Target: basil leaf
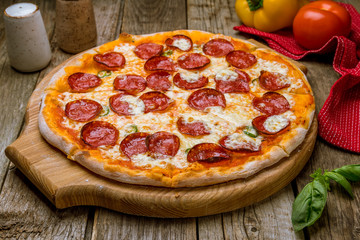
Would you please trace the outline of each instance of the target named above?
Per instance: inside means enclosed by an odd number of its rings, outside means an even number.
[[[162,56],[166,56],[167,57],[173,54],[173,51],[172,50],[169,50],[165,51],[162,55]]]
[[[324,178],[324,176],[322,174],[323,170],[322,172],[322,169],[319,169],[317,170],[312,174],[309,176],[315,179],[316,178],[322,177]],[[329,179],[328,181],[326,177],[325,181],[326,187],[329,192],[330,190],[330,184]]]
[[[324,176],[329,177],[331,179],[335,181],[339,184],[350,194],[353,199],[354,197],[352,191],[352,189],[350,183],[346,180],[347,179],[340,174],[335,172],[325,172]]]
[[[255,128],[251,126],[246,126],[244,130],[243,131],[244,133],[250,137],[255,138],[259,135]]]
[[[249,7],[251,11],[254,11],[262,7],[263,5],[263,0],[247,0]]]
[[[187,148],[185,151],[186,154],[188,154],[191,149],[192,148]]]
[[[104,117],[108,115],[110,111],[108,106],[104,105],[102,105],[102,109],[103,108],[99,115],[100,117]]]
[[[103,71],[99,71],[97,75],[98,77],[102,78],[110,76],[112,73],[111,71],[107,70],[101,70]]]
[[[131,125],[132,131],[132,132],[137,133],[138,132],[138,128],[137,125]]]
[[[325,206],[327,198],[327,186],[326,181],[324,177],[320,175],[314,179],[311,183],[307,184],[296,198],[293,204],[292,217],[291,216],[293,226],[295,231],[298,231],[304,228],[312,225],[321,215]]]
[[[335,169],[331,172],[335,172],[340,174],[346,178],[347,179],[354,182],[360,181],[360,164],[355,164],[351,165],[346,165],[340,168]]]

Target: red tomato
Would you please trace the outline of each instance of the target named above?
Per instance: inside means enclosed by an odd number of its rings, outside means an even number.
[[[350,33],[351,23],[351,19],[350,15],[345,8],[335,2],[324,0],[309,3],[301,8],[295,17],[293,24],[293,31],[296,41],[302,46],[308,49],[317,49],[321,47],[334,36],[346,36]]]

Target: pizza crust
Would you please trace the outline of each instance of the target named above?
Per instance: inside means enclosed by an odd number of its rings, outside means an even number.
[[[44,94],[42,100],[39,117],[38,119],[39,129],[41,134],[45,139],[46,141],[63,152],[68,156],[70,156],[71,152],[73,152],[76,147],[75,145],[67,141],[66,141],[65,137],[61,136],[54,131],[54,130],[50,128],[46,120],[45,119],[46,114],[43,113],[44,109],[47,105],[44,103],[47,94]]]
[[[60,68],[57,72],[55,72],[45,89],[45,91],[50,90],[56,90],[58,86],[57,85],[57,81],[61,78],[65,76],[67,74],[65,70],[67,66],[79,66],[82,64],[81,60],[84,54],[96,54],[96,53],[95,49],[99,47],[95,47],[95,48],[90,49],[80,53],[68,59],[65,65]]]
[[[165,179],[159,181],[159,179],[153,179],[145,175],[140,171],[132,171],[128,169],[123,167],[121,171],[115,171],[105,170],[104,163],[100,162],[96,159],[91,157],[89,153],[85,151],[79,151],[72,156],[73,160],[79,163],[86,168],[104,177],[112,179],[121,182],[131,184],[141,185],[162,186],[167,186]]]
[[[148,185],[164,187],[195,187],[211,185],[226,182],[237,179],[246,178],[253,175],[262,170],[274,164],[283,159],[286,162],[285,158],[289,156],[282,148],[274,146],[271,151],[261,157],[261,159],[257,159],[248,163],[244,166],[235,167],[225,171],[221,168],[212,168],[212,169],[199,172],[195,170],[181,173],[171,178],[158,175],[156,179],[150,173],[150,175],[145,171],[140,171],[132,170],[122,167],[120,171],[110,171],[105,169],[104,163],[100,162],[96,159],[91,157],[87,151],[79,151],[72,156],[73,160],[90,170],[100,175],[120,182],[139,185]]]
[[[289,156],[282,148],[275,146],[266,154],[260,157],[260,158],[250,162],[245,165],[232,168],[225,170],[218,168],[213,168],[208,171],[198,172],[187,172],[177,175],[173,178],[172,187],[190,187],[203,186],[215,184],[248,177],[255,174],[263,169],[276,163],[282,159]]]
[[[47,115],[43,112],[46,107],[45,99],[48,94],[44,94],[39,116],[39,128],[41,133],[49,143],[62,151],[71,159],[76,161],[83,166],[92,171],[100,175],[120,182],[141,185],[147,185],[169,187],[193,187],[209,185],[230,181],[235,179],[246,178],[255,174],[263,169],[275,164],[279,161],[289,156],[303,141],[311,124],[314,114],[314,110],[309,114],[307,129],[301,127],[291,130],[292,138],[282,141],[279,146],[274,146],[266,154],[257,156],[257,158],[243,165],[229,168],[224,171],[224,167],[214,167],[199,171],[192,169],[187,169],[171,178],[160,174],[154,174],[149,170],[131,169],[121,166],[113,167],[108,165],[91,156],[90,152],[78,149],[78,146],[66,140],[66,138],[57,134],[57,132],[50,127],[45,119]],[[64,70],[69,66],[77,66],[81,65],[84,54],[93,54],[97,53],[96,49],[101,49],[102,46],[89,50],[75,56],[64,65],[59,71],[55,73],[45,91],[56,91],[58,80],[68,73]],[[301,72],[303,77],[302,79],[305,84],[310,90],[310,95],[312,95],[311,89],[305,75]],[[132,36],[137,39],[147,36],[153,36],[159,33],[155,33],[146,35]],[[255,47],[252,43],[242,40],[241,41]],[[182,34],[182,30],[173,32],[175,34]],[[231,37],[225,36],[221,36],[227,39],[231,39]],[[210,33],[203,32],[205,35]],[[297,68],[291,62],[290,64]],[[267,49],[263,51],[271,51]]]

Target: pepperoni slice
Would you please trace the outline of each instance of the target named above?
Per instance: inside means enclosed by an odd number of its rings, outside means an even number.
[[[282,74],[278,73],[265,71],[261,71],[260,73],[259,82],[260,86],[264,89],[274,91],[289,87],[291,85],[287,77]]]
[[[175,35],[171,38],[166,39],[165,44],[170,47],[174,47],[182,51],[184,51],[186,52],[191,50],[193,45],[192,39],[187,36],[183,35]]]
[[[163,46],[155,43],[144,43],[139,45],[135,48],[134,53],[140,58],[146,60],[152,57],[160,54],[163,50]]]
[[[261,145],[259,146],[255,146],[257,145],[250,143],[252,142],[245,141],[238,143],[233,144],[229,144],[230,136],[232,135],[229,135],[224,137],[219,140],[219,144],[223,147],[231,151],[238,152],[257,152],[261,150]]]
[[[191,76],[185,75],[181,73],[177,73],[174,77],[173,79],[173,83],[178,87],[186,90],[199,88],[203,87],[208,84],[208,78],[204,76],[197,76],[197,79],[195,79]],[[192,74],[195,76],[197,75],[193,73],[189,73]]]
[[[250,87],[249,84],[250,78],[248,74],[242,71],[240,71],[236,70],[237,78],[231,78],[233,77],[229,75],[227,76],[223,76],[219,77],[218,73],[215,77],[216,87],[216,89],[222,92],[223,93],[236,93],[240,92],[241,93],[245,93],[250,91]]]
[[[164,94],[160,92],[154,91],[150,92],[147,92],[142,95],[139,97],[144,103],[145,104],[145,108],[144,113],[159,111],[164,111],[167,109],[174,103],[173,100]]]
[[[187,161],[190,162],[202,161],[209,162],[216,162],[230,159],[230,155],[226,153],[226,151],[220,146],[216,144],[212,143],[202,143],[194,146],[189,152],[187,156]]]
[[[119,94],[114,95],[109,98],[109,104],[112,110],[119,115],[131,115],[130,111],[130,107],[128,102],[122,100],[123,93],[119,93]]]
[[[100,85],[102,83],[101,79],[97,76],[92,74],[78,72],[73,74],[68,77],[68,83],[71,89],[77,92],[85,92]]]
[[[267,92],[261,97],[255,97],[252,102],[254,108],[263,113],[267,115],[277,115],[285,112],[289,110],[290,109],[290,105],[286,98],[280,94],[275,92]]]
[[[154,90],[164,91],[168,90],[171,86],[172,85],[170,79],[172,75],[170,73],[163,71],[159,71],[152,73],[146,77],[147,85],[150,88]]]
[[[184,69],[196,69],[204,67],[210,63],[210,59],[207,57],[201,54],[197,53],[188,53],[180,56],[177,61],[178,61],[179,66]]]
[[[102,105],[97,102],[92,100],[86,99],[81,99],[79,100],[75,100],[70,102],[66,104],[65,109],[65,113],[67,117],[73,120],[83,122],[89,121],[95,118],[102,110]]]
[[[160,131],[153,134],[149,136],[146,140],[147,146],[150,152],[157,155],[159,154],[167,156],[175,156],[178,150],[180,145],[180,141],[178,137],[175,135],[164,131]]]
[[[236,67],[242,69],[247,68],[255,64],[257,61],[256,57],[253,54],[249,53],[239,50],[234,50],[236,51],[232,51],[226,55],[226,58],[227,62]]]
[[[120,150],[129,158],[130,158],[134,155],[142,154],[147,152],[149,150],[148,149],[146,145],[146,139],[149,135],[148,133],[140,132],[136,132],[138,133],[133,133],[127,136],[121,141],[120,146]]]
[[[220,39],[214,39],[209,41],[205,44],[203,48],[203,52],[208,55],[215,57],[221,57],[226,55],[230,52],[234,50],[234,47],[232,43],[224,39],[218,38]]]
[[[173,60],[167,57],[163,56],[154,56],[147,60],[144,66],[145,70],[150,71],[164,70],[167,71],[175,71],[176,65],[173,61]]]
[[[87,144],[93,147],[96,147],[104,145],[111,145],[111,146],[115,145],[117,140],[119,136],[119,131],[111,124],[107,122],[101,121],[94,121],[86,124],[82,127],[81,132],[81,139]]]
[[[226,106],[226,100],[224,96],[221,92],[214,89],[206,88],[204,88],[193,92],[188,98],[188,102],[189,106],[197,110],[204,111],[209,107],[218,106],[225,108]]]
[[[124,66],[126,61],[124,56],[121,53],[117,52],[107,52],[109,53],[101,54],[96,54],[93,58],[95,61],[111,69],[115,69],[120,68]]]
[[[146,83],[145,79],[140,76],[136,75],[120,75],[116,77],[114,81],[114,89],[117,90],[121,90],[126,92],[130,94],[136,94],[143,91],[146,87]]]
[[[287,129],[290,124],[290,120],[289,122],[286,118],[284,122],[284,118],[278,115],[269,116],[265,115],[261,115],[253,119],[252,124],[255,128],[255,129],[261,133],[270,135],[279,134],[285,130],[286,129]],[[277,120],[277,122],[275,119],[273,126],[272,126],[271,122],[273,122],[268,120],[271,118],[282,118],[282,121]],[[266,122],[266,121],[270,122],[268,125]],[[269,125],[267,128],[264,126]],[[272,129],[271,130],[271,131],[268,130]]]
[[[206,124],[205,123],[200,121],[186,122],[183,117],[180,117],[177,122],[177,126],[180,133],[185,134],[193,136],[197,136],[208,135],[211,133],[208,129]]]

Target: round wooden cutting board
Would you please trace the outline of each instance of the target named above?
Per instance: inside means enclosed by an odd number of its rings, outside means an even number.
[[[91,205],[100,206],[130,214],[155,217],[163,217],[172,218],[205,216],[230,211],[244,207],[267,198],[287,185],[297,176],[310,157],[316,140],[317,132],[317,120],[314,120],[304,141],[291,155],[272,166],[263,170],[251,177],[206,187],[172,189],[160,187],[140,186],[121,183],[104,178],[88,170],[75,162],[68,160],[64,154],[47,143],[42,137],[38,128],[38,118],[40,103],[43,91],[53,75],[72,58],[57,67],[44,78],[37,87],[31,97],[27,107],[25,128],[20,137],[5,150],[7,156],[42,192],[57,208],[63,208],[80,205]],[[305,66],[297,64],[305,72]]]

